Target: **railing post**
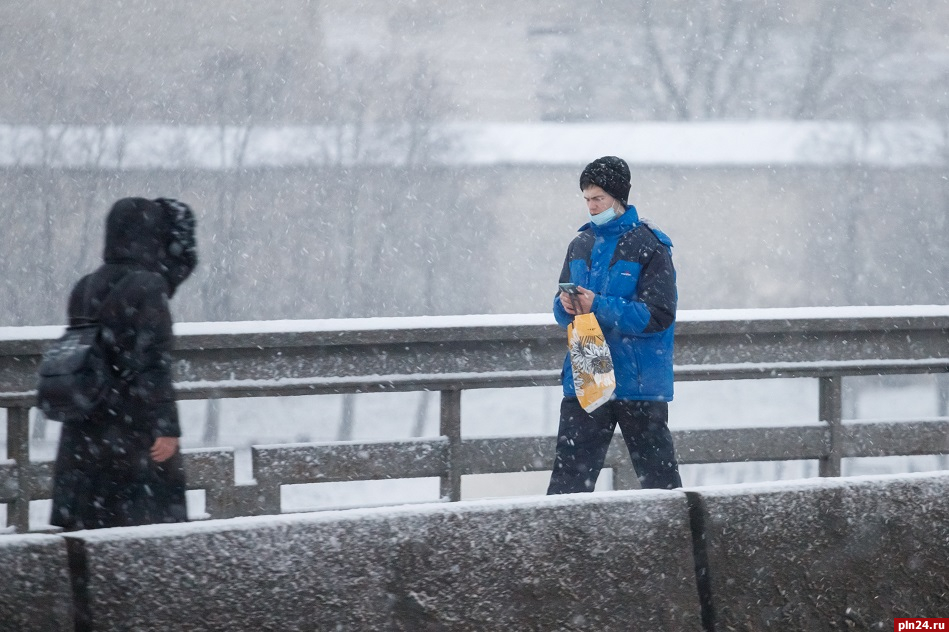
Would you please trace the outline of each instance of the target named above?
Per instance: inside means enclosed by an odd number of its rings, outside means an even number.
[[[41,441],[46,439],[47,424],[47,420],[42,410],[37,407],[34,417],[34,425],[32,433],[32,439]]]
[[[641,484],[635,471],[624,440],[617,432],[613,438],[604,467],[612,467],[612,490],[632,490],[641,489]]]
[[[202,438],[204,447],[218,447],[220,428],[220,400],[216,398],[208,398],[206,402],[205,424]]]
[[[448,439],[448,473],[441,477],[440,494],[443,500],[457,501],[461,500],[461,390],[442,390],[441,395],[440,418],[440,434]]]
[[[252,445],[251,449],[252,473],[257,484],[251,485],[235,485],[232,495],[236,506],[242,515],[279,515],[281,511],[281,481],[275,478],[269,469],[261,465],[258,449]]]
[[[942,417],[949,416],[949,376],[945,373],[936,373],[935,380],[937,392],[937,416]]]
[[[32,486],[29,450],[30,446],[29,431],[29,408],[15,407],[7,409],[7,458],[16,462],[17,480],[17,489],[16,500],[9,504],[7,522],[19,533],[25,533],[29,531],[29,514]]]
[[[841,475],[841,463],[843,432],[842,419],[842,376],[819,377],[819,415],[820,421],[828,425],[830,443],[828,453],[819,459],[819,476],[824,477],[836,477]]]
[[[935,376],[935,384],[937,391],[937,416],[942,418],[949,416],[949,374],[945,373],[937,373]],[[937,457],[940,469],[949,469],[949,454],[942,454]]]

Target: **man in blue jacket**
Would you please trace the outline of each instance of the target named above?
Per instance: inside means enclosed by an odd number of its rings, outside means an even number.
[[[582,226],[569,246],[559,282],[577,284],[578,294],[571,296],[559,291],[552,304],[556,321],[565,329],[577,314],[593,312],[611,351],[616,381],[613,398],[589,414],[578,403],[569,355],[565,359],[562,375],[563,393],[555,462],[547,494],[593,491],[617,423],[621,430],[642,488],[670,489],[682,486],[668,423],[668,403],[673,398],[673,342],[677,297],[675,273],[671,257],[671,242],[665,234],[641,221],[634,206],[627,204],[630,188],[630,170],[625,160],[609,155],[589,163],[580,176],[580,187],[587,204],[590,222]]]

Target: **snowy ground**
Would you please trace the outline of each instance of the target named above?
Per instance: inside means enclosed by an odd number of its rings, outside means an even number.
[[[669,413],[673,430],[692,427],[738,427],[814,423],[817,418],[817,381],[812,379],[759,380],[679,383]],[[276,443],[336,440],[339,436],[342,405],[342,396],[237,399],[221,401],[219,445],[237,448],[239,481],[250,478],[249,446]],[[465,391],[462,398],[463,436],[544,435],[554,437],[560,396],[559,388],[521,388]],[[423,479],[284,486],[283,511],[437,500],[438,479]],[[934,376],[913,376],[885,383],[878,379],[850,378],[844,382],[854,387],[854,419],[926,418],[938,415],[937,387]],[[355,397],[353,440],[394,440],[411,436],[416,425],[421,393],[364,394]],[[817,476],[817,461],[682,466],[683,483],[688,486],[801,478]],[[543,494],[547,486],[547,472],[464,477],[462,493],[465,498]],[[845,459],[843,475],[877,474],[949,469],[949,456]],[[201,447],[207,403],[200,401],[180,402],[185,447]],[[60,424],[50,422],[45,440],[34,440],[31,447],[34,460],[52,459]],[[438,435],[438,397],[432,393],[424,419],[424,436]],[[47,524],[49,501],[33,501],[30,518],[34,528]],[[189,492],[190,511],[195,517],[203,514],[203,492]],[[0,443],[5,443],[5,423],[0,426]],[[599,488],[607,489],[605,475]]]

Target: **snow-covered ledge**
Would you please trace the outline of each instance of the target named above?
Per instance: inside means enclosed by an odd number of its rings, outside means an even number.
[[[949,472],[935,473],[774,482],[661,491],[615,492],[351,510],[100,530],[57,536],[11,536],[7,550],[18,563],[3,565],[9,571],[0,587],[0,612],[21,612],[20,629],[49,629],[21,619],[24,615],[45,623],[56,610],[41,605],[62,603],[66,572],[82,590],[75,592],[74,611],[96,630],[152,629],[535,630],[585,629],[618,630],[787,629],[889,629],[893,616],[939,616],[946,611],[946,562],[949,552]],[[44,556],[26,554],[26,544],[45,548]],[[51,584],[36,584],[36,578],[55,578]],[[68,555],[55,541],[68,540]]]

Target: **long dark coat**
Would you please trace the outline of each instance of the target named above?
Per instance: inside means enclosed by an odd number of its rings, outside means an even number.
[[[160,465],[150,458],[150,449],[157,437],[179,437],[180,430],[171,374],[172,322],[168,300],[196,263],[193,216],[187,207],[173,201],[128,198],[116,202],[106,221],[105,264],[76,283],[70,296],[68,311],[70,325],[98,315],[113,364],[121,377],[108,407],[84,423],[63,426],[55,465],[51,524],[72,530],[186,521],[185,480],[180,451]]]

